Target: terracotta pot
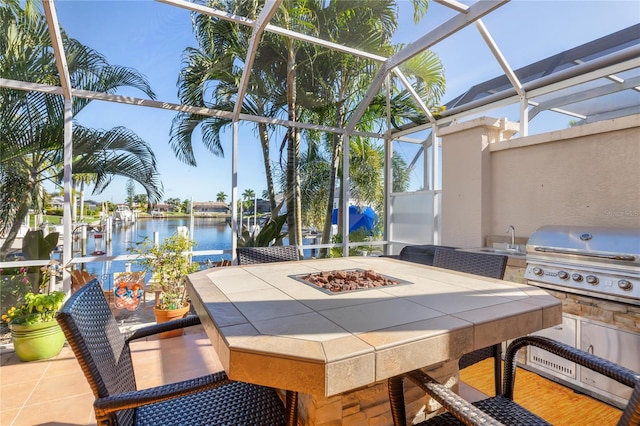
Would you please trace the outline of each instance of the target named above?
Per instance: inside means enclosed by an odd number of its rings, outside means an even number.
[[[53,320],[45,323],[27,324],[9,324],[11,332],[15,353],[21,361],[32,361],[50,358],[57,355],[61,350],[65,341],[65,336],[57,321]]]
[[[185,306],[185,307],[173,310],[162,310],[154,307],[154,312],[157,323],[162,323],[167,322],[172,320],[184,318],[189,313],[190,305]],[[183,333],[183,329],[174,330],[161,333],[157,335],[161,339],[163,339],[181,336]]]

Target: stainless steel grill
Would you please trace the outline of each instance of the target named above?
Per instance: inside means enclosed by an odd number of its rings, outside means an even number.
[[[550,225],[541,227],[531,235],[526,246],[527,256],[527,265],[525,276],[529,283],[537,286],[632,304],[640,306],[640,228],[593,227],[585,226],[560,226]]]

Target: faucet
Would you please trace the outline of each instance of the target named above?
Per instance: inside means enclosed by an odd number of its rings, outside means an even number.
[[[509,225],[506,229],[506,233],[511,233],[511,243],[507,245],[507,249],[510,250],[515,250],[517,249],[517,245],[515,243],[515,228],[513,225]]]

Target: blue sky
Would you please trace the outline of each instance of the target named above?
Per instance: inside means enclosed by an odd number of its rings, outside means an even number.
[[[55,4],[60,23],[69,35],[106,56],[110,63],[132,67],[146,75],[159,100],[178,103],[176,79],[181,66],[181,55],[186,46],[195,46],[188,11],[148,0],[97,1],[89,0],[58,0]],[[513,0],[482,20],[496,41],[510,65],[515,69],[557,53],[640,22],[640,3],[636,1],[527,1]],[[128,127],[151,144],[158,160],[158,166],[166,197],[189,198],[199,201],[215,200],[216,194],[221,191],[231,195],[231,140],[225,141],[225,158],[214,157],[198,143],[194,144],[198,167],[189,167],[176,159],[168,144],[170,126],[175,113],[148,108],[94,101],[75,118],[84,126],[106,129],[117,126]],[[444,64],[447,88],[443,103],[463,92],[471,86],[503,73],[475,27],[471,25],[433,48]],[[245,189],[253,189],[259,196],[265,188],[262,155],[252,125],[241,125],[238,183],[240,195]],[[426,17],[417,25],[413,23],[409,0],[399,0],[400,24],[394,42],[408,43],[433,29],[453,16],[453,12],[432,1]],[[109,188],[100,195],[89,197],[96,200],[123,201],[126,193],[124,179],[115,179]],[[569,122],[570,117],[540,116],[530,124],[532,133]],[[401,152],[410,161],[416,148],[402,143]],[[146,97],[134,90],[121,90],[119,94]],[[277,152],[281,136],[273,138],[272,151]],[[414,175],[416,190],[422,185],[420,173]],[[499,110],[497,117],[505,116],[505,112]]]

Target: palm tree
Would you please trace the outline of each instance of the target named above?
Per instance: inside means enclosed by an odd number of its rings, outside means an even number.
[[[242,193],[242,197],[245,201],[244,202],[244,207],[249,209],[252,205],[255,198],[255,191],[251,189],[247,189]]]
[[[253,200],[255,197],[255,191],[251,189],[246,189],[243,193],[242,195],[243,199],[248,200]]]
[[[325,49],[317,50],[313,68],[313,78],[305,83],[310,84],[303,92],[313,94],[313,99],[305,99],[309,106],[309,115],[316,121],[336,127],[344,127],[348,120],[349,112],[357,106],[375,70],[375,65],[369,60]],[[318,29],[321,38],[380,54],[391,53],[390,39],[396,27],[396,14],[391,1],[348,2],[332,1],[319,10]],[[322,243],[328,243],[331,232],[331,220],[334,202],[334,194],[341,166],[341,159],[343,136],[336,134],[325,135],[323,141],[328,148],[329,169],[324,212],[325,219],[322,235]],[[342,190],[340,190],[339,217],[338,227],[342,230]]]
[[[320,36],[344,44],[351,44],[367,51],[388,56],[400,47],[389,44],[396,27],[395,0],[379,1],[346,3],[338,1],[330,2],[323,15],[321,28],[328,32]],[[318,81],[314,82],[314,90],[308,90],[324,101],[315,100],[323,107],[312,109],[325,123],[337,127],[344,127],[348,121],[351,113],[357,106],[370,83],[377,67],[369,61],[336,52],[325,52],[315,69]],[[444,84],[440,62],[432,52],[425,52],[403,66],[403,70],[413,77],[418,86],[418,93],[432,103],[438,99],[434,94],[441,94]],[[370,192],[371,187],[382,191],[379,181],[380,172],[374,172],[373,163],[364,168],[352,168],[355,178],[351,179],[351,190],[354,194]],[[341,136],[334,134],[324,139],[329,149],[331,166],[328,187],[335,188],[341,173],[343,141]],[[379,95],[379,101],[371,103],[359,125],[360,130],[372,130],[377,121],[385,116],[385,110],[378,106],[387,104],[385,98]],[[331,190],[327,198],[322,243],[329,242],[334,195]],[[392,105],[402,100],[405,114],[419,115],[417,107],[405,90],[391,100]],[[343,180],[339,179],[338,230],[342,230]],[[415,17],[419,20],[426,11],[427,1],[413,0]],[[361,138],[351,138],[350,149],[357,149]],[[368,163],[361,163],[368,158],[354,156],[352,160],[364,167]],[[359,174],[362,178],[365,170],[372,172],[368,178],[358,179]],[[374,163],[378,156],[372,156],[367,159]]]
[[[264,33],[252,68],[249,93],[243,100],[242,111],[273,118],[279,111],[285,111],[288,120],[300,121],[311,113],[315,114],[318,123],[341,127],[347,123],[351,111],[356,107],[369,84],[376,67],[371,61],[321,48],[316,48],[305,43],[270,33]],[[274,25],[373,52],[390,55],[394,51],[390,41],[396,26],[396,2],[389,0],[373,0],[354,2],[313,0],[309,1],[288,0],[283,3],[271,21]],[[200,48],[185,50],[185,64],[179,82],[181,100],[189,104],[232,110],[251,31],[228,22],[197,14],[194,27]],[[301,198],[300,139],[305,133],[295,128],[288,128],[282,146],[286,155],[285,190],[290,244],[300,244],[302,217]],[[195,164],[190,138],[196,126],[202,126],[203,142],[210,151],[221,156],[220,130],[230,124],[229,120],[182,114],[175,118],[172,128],[172,146],[178,157],[191,164]],[[210,5],[231,13],[256,18],[260,5],[257,1],[226,0],[221,2],[211,0]],[[329,188],[335,188],[342,152],[342,138],[334,134],[329,140],[332,166]],[[262,147],[272,212],[275,204],[272,187],[268,146],[268,132],[258,125]],[[330,220],[333,203],[333,189],[327,200],[324,238],[328,239],[330,232]],[[416,17],[420,18],[426,10],[427,0],[412,0]],[[375,105],[367,111],[376,119],[381,117]],[[205,94],[211,94],[211,99],[204,99]],[[363,125],[373,126],[374,120]]]
[[[225,203],[226,201],[227,195],[225,192],[221,191],[216,194],[216,201],[218,202]]]
[[[394,151],[392,158],[393,181],[392,186],[392,192],[405,192],[409,188],[410,178],[410,170],[407,166],[406,161],[399,155]]]
[[[301,177],[302,215],[305,225],[317,229],[322,229],[324,225],[325,215],[326,201],[330,191],[326,183],[329,181],[330,167],[330,162],[327,157],[326,150],[323,150],[319,141],[315,139],[315,142],[309,144],[306,150],[302,153],[300,161]],[[309,132],[308,137],[318,138],[321,136],[316,132]]]
[[[78,191],[80,196],[80,202],[79,220],[82,221],[84,217],[84,207],[85,185],[90,185],[94,183],[96,178],[96,174],[90,173],[73,173],[72,180],[72,186],[75,192],[77,184],[81,185]],[[74,203],[75,206],[75,200]]]
[[[232,111],[237,103],[238,84],[243,70],[242,63],[245,59],[251,33],[251,29],[205,15],[196,15],[193,27],[199,48],[186,48],[183,54],[185,65],[180,73],[178,81],[178,95],[182,103],[197,106],[204,106],[221,110]],[[179,159],[189,165],[198,165],[193,154],[192,140],[194,131],[199,128],[202,134],[202,143],[215,156],[225,156],[221,140],[221,132],[232,124],[232,120],[216,117],[208,117],[187,113],[179,113],[173,120],[170,136],[170,144]],[[275,118],[280,104],[273,101],[281,90],[276,85],[270,66],[262,68],[255,66],[251,76],[250,88],[243,100],[241,112],[248,114]],[[264,123],[257,123],[257,132],[262,149],[268,196],[272,211],[276,209],[272,170],[269,145],[271,126]],[[231,13],[252,18],[257,17],[262,3],[257,1],[239,1],[229,0],[223,2],[211,1],[210,5],[218,9],[223,9]],[[205,97],[205,89],[210,89],[214,81],[215,85],[209,97]]]
[[[37,194],[39,185],[46,180],[56,181],[63,162],[64,138],[64,102],[62,96],[32,91],[25,92],[9,89],[0,89],[0,153],[0,230],[9,230],[6,240],[0,249],[2,255],[8,252]],[[95,174],[96,182],[93,194],[100,194],[116,175],[133,178],[144,187],[150,200],[160,200],[162,187],[156,167],[155,157],[149,145],[128,129],[120,127],[105,131],[85,128],[74,122],[73,129],[73,172]],[[60,83],[45,19],[32,0],[27,0],[22,10],[18,1],[7,1],[0,8],[0,20],[2,27],[0,34],[0,73],[3,77],[53,85]],[[60,32],[67,57],[71,84],[75,88],[111,93],[121,86],[135,87],[155,99],[154,94],[145,78],[134,70],[108,64],[102,55]],[[72,113],[76,114],[89,103],[89,99],[74,99]]]

